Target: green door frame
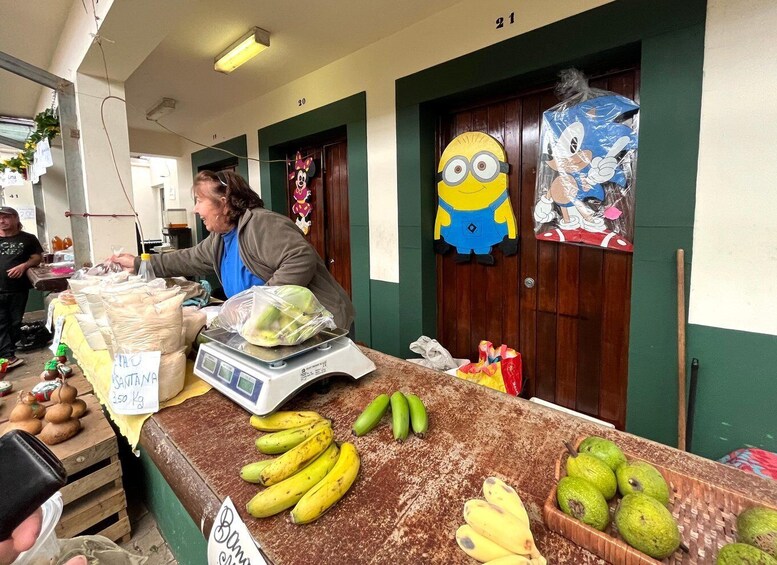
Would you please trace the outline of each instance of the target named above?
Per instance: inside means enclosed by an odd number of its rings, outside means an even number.
[[[369,250],[366,109],[366,92],[361,92],[319,108],[265,127],[259,130],[260,175],[263,197],[267,207],[279,213],[288,214],[287,187],[284,146],[290,142],[343,126],[346,128],[348,149],[348,183],[352,299],[356,310],[355,327],[357,341],[372,345],[371,318],[370,314],[371,292]]]
[[[198,151],[191,154],[192,170],[193,177],[195,177],[202,168],[207,167],[232,158],[238,158],[237,172],[250,183],[247,159],[234,156],[247,156],[247,137],[245,134],[230,139],[215,145],[211,148],[206,148]],[[197,216],[195,233],[197,243],[203,239],[203,226],[201,220]]]
[[[671,444],[676,432],[676,383],[676,360],[674,252],[684,247],[690,273],[699,131],[706,8],[706,0],[619,0],[397,80],[396,86],[400,285],[398,343],[407,345],[419,335],[436,335],[436,272],[432,241],[436,202],[434,189],[436,102],[519,85],[528,86],[549,80],[562,68],[608,60],[634,48],[641,50],[639,184],[637,191],[635,248],[633,269],[627,421],[629,431]]]

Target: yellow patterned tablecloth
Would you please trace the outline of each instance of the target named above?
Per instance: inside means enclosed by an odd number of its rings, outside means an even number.
[[[114,413],[108,401],[111,379],[113,362],[107,350],[95,351],[89,346],[74,314],[81,312],[77,305],[64,305],[55,299],[53,321],[64,315],[65,317],[61,340],[72,350],[73,356],[84,374],[94,388],[94,392],[120,431],[128,440],[134,451],[139,441],[142,425],[152,415],[122,415]],[[213,387],[194,375],[192,362],[187,360],[184,389],[175,397],[165,402],[160,403],[160,410],[180,404],[186,400],[204,394]]]

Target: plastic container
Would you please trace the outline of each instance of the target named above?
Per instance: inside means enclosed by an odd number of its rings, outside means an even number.
[[[156,278],[150,259],[150,254],[144,252],[141,256],[141,263],[138,271],[138,275],[142,281],[146,282],[150,282]]]
[[[186,209],[167,209],[165,212],[166,226],[170,228],[183,228],[188,227],[188,215]]]
[[[42,562],[46,563],[58,557],[60,550],[59,542],[56,536],[55,530],[63,511],[63,505],[62,498],[59,492],[46,501],[42,506],[43,514],[41,531],[34,545],[28,550],[20,554],[18,558],[11,565],[34,565]]]

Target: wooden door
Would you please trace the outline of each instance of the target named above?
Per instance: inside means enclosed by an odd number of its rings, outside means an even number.
[[[548,242],[538,242],[534,236],[532,215],[539,147],[541,113],[558,102],[551,85],[544,89],[453,109],[440,118],[437,140],[437,159],[445,147],[456,135],[469,131],[486,132],[504,144],[510,166],[508,191],[518,222],[520,237],[519,255],[506,257],[496,248],[493,253],[497,263],[492,266],[455,262],[452,254],[437,257],[438,339],[457,357],[477,359],[477,346],[481,339],[514,347],[522,353],[524,376],[528,381],[524,396],[535,396],[610,422],[622,429],[625,423],[632,256],[622,252]],[[631,69],[596,78],[590,84],[638,100],[639,70]]]
[[[351,275],[348,182],[347,143],[345,139],[340,138],[329,142],[298,147],[303,156],[313,156],[317,171],[313,177],[308,179],[308,187],[311,191],[310,202],[312,209],[309,219],[311,223],[307,238],[322,258],[330,272],[340,285],[351,295]],[[298,217],[291,212],[291,204],[293,203],[294,179],[289,179],[287,186],[287,196],[289,204],[290,217],[296,221]],[[293,173],[296,149],[292,149],[286,154],[289,165],[289,174]]]

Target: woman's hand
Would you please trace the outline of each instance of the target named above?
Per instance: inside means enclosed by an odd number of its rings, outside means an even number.
[[[127,253],[123,253],[118,255],[113,255],[105,261],[105,264],[114,263],[119,264],[123,269],[134,273],[134,264],[136,257]]]

